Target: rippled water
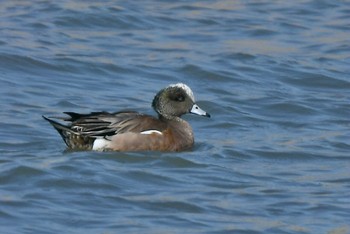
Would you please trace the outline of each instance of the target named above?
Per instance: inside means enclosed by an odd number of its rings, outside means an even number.
[[[350,1],[206,1],[198,2],[176,1],[2,1],[0,7],[0,128],[0,217],[1,233],[116,233],[319,233],[341,234],[350,233],[350,19]],[[64,144],[52,127],[41,118],[42,114],[58,116],[62,111],[73,111],[86,113],[91,111],[133,109],[152,114],[150,103],[156,91],[173,82],[184,82],[191,86],[201,107],[212,115],[211,119],[186,116],[195,131],[196,145],[192,151],[177,153],[143,152],[137,153],[66,152]]]

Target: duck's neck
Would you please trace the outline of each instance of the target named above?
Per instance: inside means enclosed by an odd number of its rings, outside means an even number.
[[[179,117],[169,116],[159,115],[158,118],[162,121],[168,121],[166,122],[171,121],[176,121],[174,122],[178,121],[177,122],[185,121]]]

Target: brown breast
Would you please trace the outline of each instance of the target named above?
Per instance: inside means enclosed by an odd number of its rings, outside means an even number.
[[[194,142],[192,130],[188,123],[182,120],[183,121],[169,122],[167,128],[160,135],[159,133],[143,134],[133,132],[129,132],[115,135],[111,139],[111,141],[108,147],[109,149],[119,151],[179,151],[186,150],[192,147]]]

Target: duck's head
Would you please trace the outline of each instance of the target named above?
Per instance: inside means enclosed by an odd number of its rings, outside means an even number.
[[[210,115],[200,108],[195,102],[194,96],[192,90],[186,85],[182,83],[178,83],[176,84],[172,84],[161,90],[157,94],[153,99],[152,106],[158,114],[162,117],[166,119],[171,119],[182,116],[183,114],[190,113],[206,117],[210,117]]]

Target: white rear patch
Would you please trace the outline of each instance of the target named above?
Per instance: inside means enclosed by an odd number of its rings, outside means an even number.
[[[101,150],[105,149],[108,145],[110,141],[107,140],[103,138],[99,138],[95,139],[95,140],[93,144],[92,150]]]
[[[147,130],[139,133],[142,134],[153,134],[154,133],[162,135],[162,132],[161,132],[157,130]]]

